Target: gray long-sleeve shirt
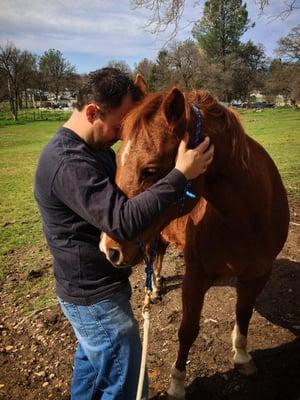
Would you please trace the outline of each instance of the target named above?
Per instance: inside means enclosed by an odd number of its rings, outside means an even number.
[[[65,301],[77,304],[91,304],[111,295],[128,283],[130,269],[116,269],[100,251],[98,246],[101,230],[120,240],[130,240],[137,237],[139,233],[151,225],[152,221],[179,198],[187,181],[182,173],[175,169],[146,191],[131,199],[127,198],[114,183],[116,165],[113,150],[103,150],[95,152],[74,132],[62,126],[42,152],[36,171],[34,193],[42,216],[44,232],[54,260],[54,272],[56,283],[57,295]]]

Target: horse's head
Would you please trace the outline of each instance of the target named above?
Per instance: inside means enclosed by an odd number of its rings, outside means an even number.
[[[185,99],[182,93],[175,87],[168,95],[158,94],[148,95],[141,104],[136,107],[127,117],[124,122],[122,129],[123,135],[122,134],[123,142],[117,156],[117,167],[116,182],[120,189],[130,198],[142,192],[148,188],[171,171],[175,164],[175,159],[179,142],[185,132],[186,127],[185,104]]]

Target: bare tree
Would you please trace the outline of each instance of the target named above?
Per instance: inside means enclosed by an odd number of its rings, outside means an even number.
[[[145,8],[150,11],[150,16],[146,27],[153,33],[157,34],[167,30],[170,26],[174,27],[170,35],[170,39],[174,38],[179,30],[179,26],[185,7],[189,3],[195,7],[205,3],[205,1],[197,0],[131,0],[132,9],[141,8]],[[300,8],[299,0],[280,0],[282,7],[281,11],[276,17],[287,18],[293,10]],[[253,0],[261,12],[264,12],[273,0]]]
[[[300,8],[299,0],[281,0],[282,7],[279,13],[275,15],[271,16],[270,15],[271,19],[275,19],[279,18],[284,19],[288,18],[292,11]],[[255,2],[258,6],[261,14],[265,11],[272,1],[268,0],[255,0]]]
[[[179,26],[180,21],[185,8],[186,0],[131,0],[131,4],[133,9],[142,8],[146,8],[151,12],[149,20],[145,27],[148,30],[152,33],[157,34],[161,32],[166,31],[169,26],[173,26],[170,38],[174,38],[178,32]],[[198,1],[197,1],[192,2],[197,5]]]
[[[0,104],[5,101],[9,101],[8,93],[7,80],[7,79],[5,75],[2,70],[2,72],[0,72]]]
[[[70,76],[74,75],[75,71],[75,67],[68,61],[64,58],[62,53],[58,50],[52,49],[48,49],[40,58],[39,65],[40,75],[43,82],[43,86],[55,94],[56,102],[59,95],[66,87]]]
[[[35,56],[27,51],[22,51],[16,47],[13,43],[7,43],[4,47],[0,47],[0,72],[5,78],[7,86],[7,91],[12,115],[15,120],[18,120],[18,115],[20,98],[21,90],[27,87],[28,80],[32,75],[36,60]]]
[[[195,42],[191,40],[187,40],[183,42],[179,42],[175,43],[170,46],[169,55],[169,63],[174,72],[174,77],[179,84],[186,90],[190,90],[195,88],[197,82],[197,78],[199,73],[201,69],[201,58],[199,50]]]
[[[132,75],[132,72],[130,67],[127,63],[126,61],[122,60],[113,60],[109,62],[108,63],[106,66],[107,67],[115,68],[120,70],[125,73],[129,75]]]
[[[292,105],[296,106],[300,99],[300,63],[291,64],[293,63],[285,63],[278,59],[274,59],[271,64],[266,84],[266,93],[273,96],[282,95],[284,99],[285,105],[289,101]]]
[[[291,30],[291,32],[285,37],[281,38],[278,42],[279,46],[276,52],[280,56],[284,58],[288,61],[295,62],[300,62],[300,24],[299,24]]]

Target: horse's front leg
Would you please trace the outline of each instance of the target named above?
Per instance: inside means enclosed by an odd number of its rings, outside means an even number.
[[[178,334],[179,340],[179,349],[177,359],[173,366],[172,366],[170,378],[170,385],[167,392],[170,399],[185,399],[185,394],[184,383],[186,372],[186,366],[189,350],[197,337],[199,332],[199,322],[205,294],[210,286],[210,282],[201,272],[201,268],[199,264],[192,266],[187,266],[186,272],[183,283],[182,292],[183,316]]]
[[[152,286],[153,286],[152,298],[153,300],[157,300],[161,299],[162,291],[162,284],[163,278],[161,275],[162,266],[165,253],[169,243],[160,236],[158,247],[157,255],[154,263],[153,270]]]

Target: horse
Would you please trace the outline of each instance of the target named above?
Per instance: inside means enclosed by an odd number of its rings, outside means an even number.
[[[182,319],[178,333],[179,347],[176,361],[171,368],[170,385],[167,393],[171,398],[184,399],[185,395],[184,383],[188,353],[199,332],[199,324],[205,293],[220,278],[237,277],[236,321],[232,332],[233,362],[239,372],[248,376],[256,373],[256,367],[247,349],[247,332],[256,299],[265,286],[270,276],[273,262],[283,247],[287,237],[289,224],[289,209],[286,191],[275,163],[264,148],[245,133],[237,112],[221,104],[208,91],[196,91],[184,94],[179,88],[175,87],[170,91],[148,94],[125,119],[122,128],[123,142],[117,155],[117,167],[116,182],[120,189],[130,198],[147,189],[174,168],[176,155],[180,141],[187,131],[189,136],[189,146],[192,147],[195,139],[196,117],[193,107],[197,107],[201,114],[202,128],[202,140],[206,135],[214,145],[214,159],[205,172],[190,183],[197,200],[190,199],[180,200],[154,221],[151,227],[141,234],[140,239],[147,249],[160,233],[166,243],[175,243],[183,252],[186,267],[182,287]],[[136,241],[119,243],[104,234],[101,239],[101,247],[109,258],[110,249],[123,261],[115,267],[126,264],[132,266],[142,259],[141,248]]]

